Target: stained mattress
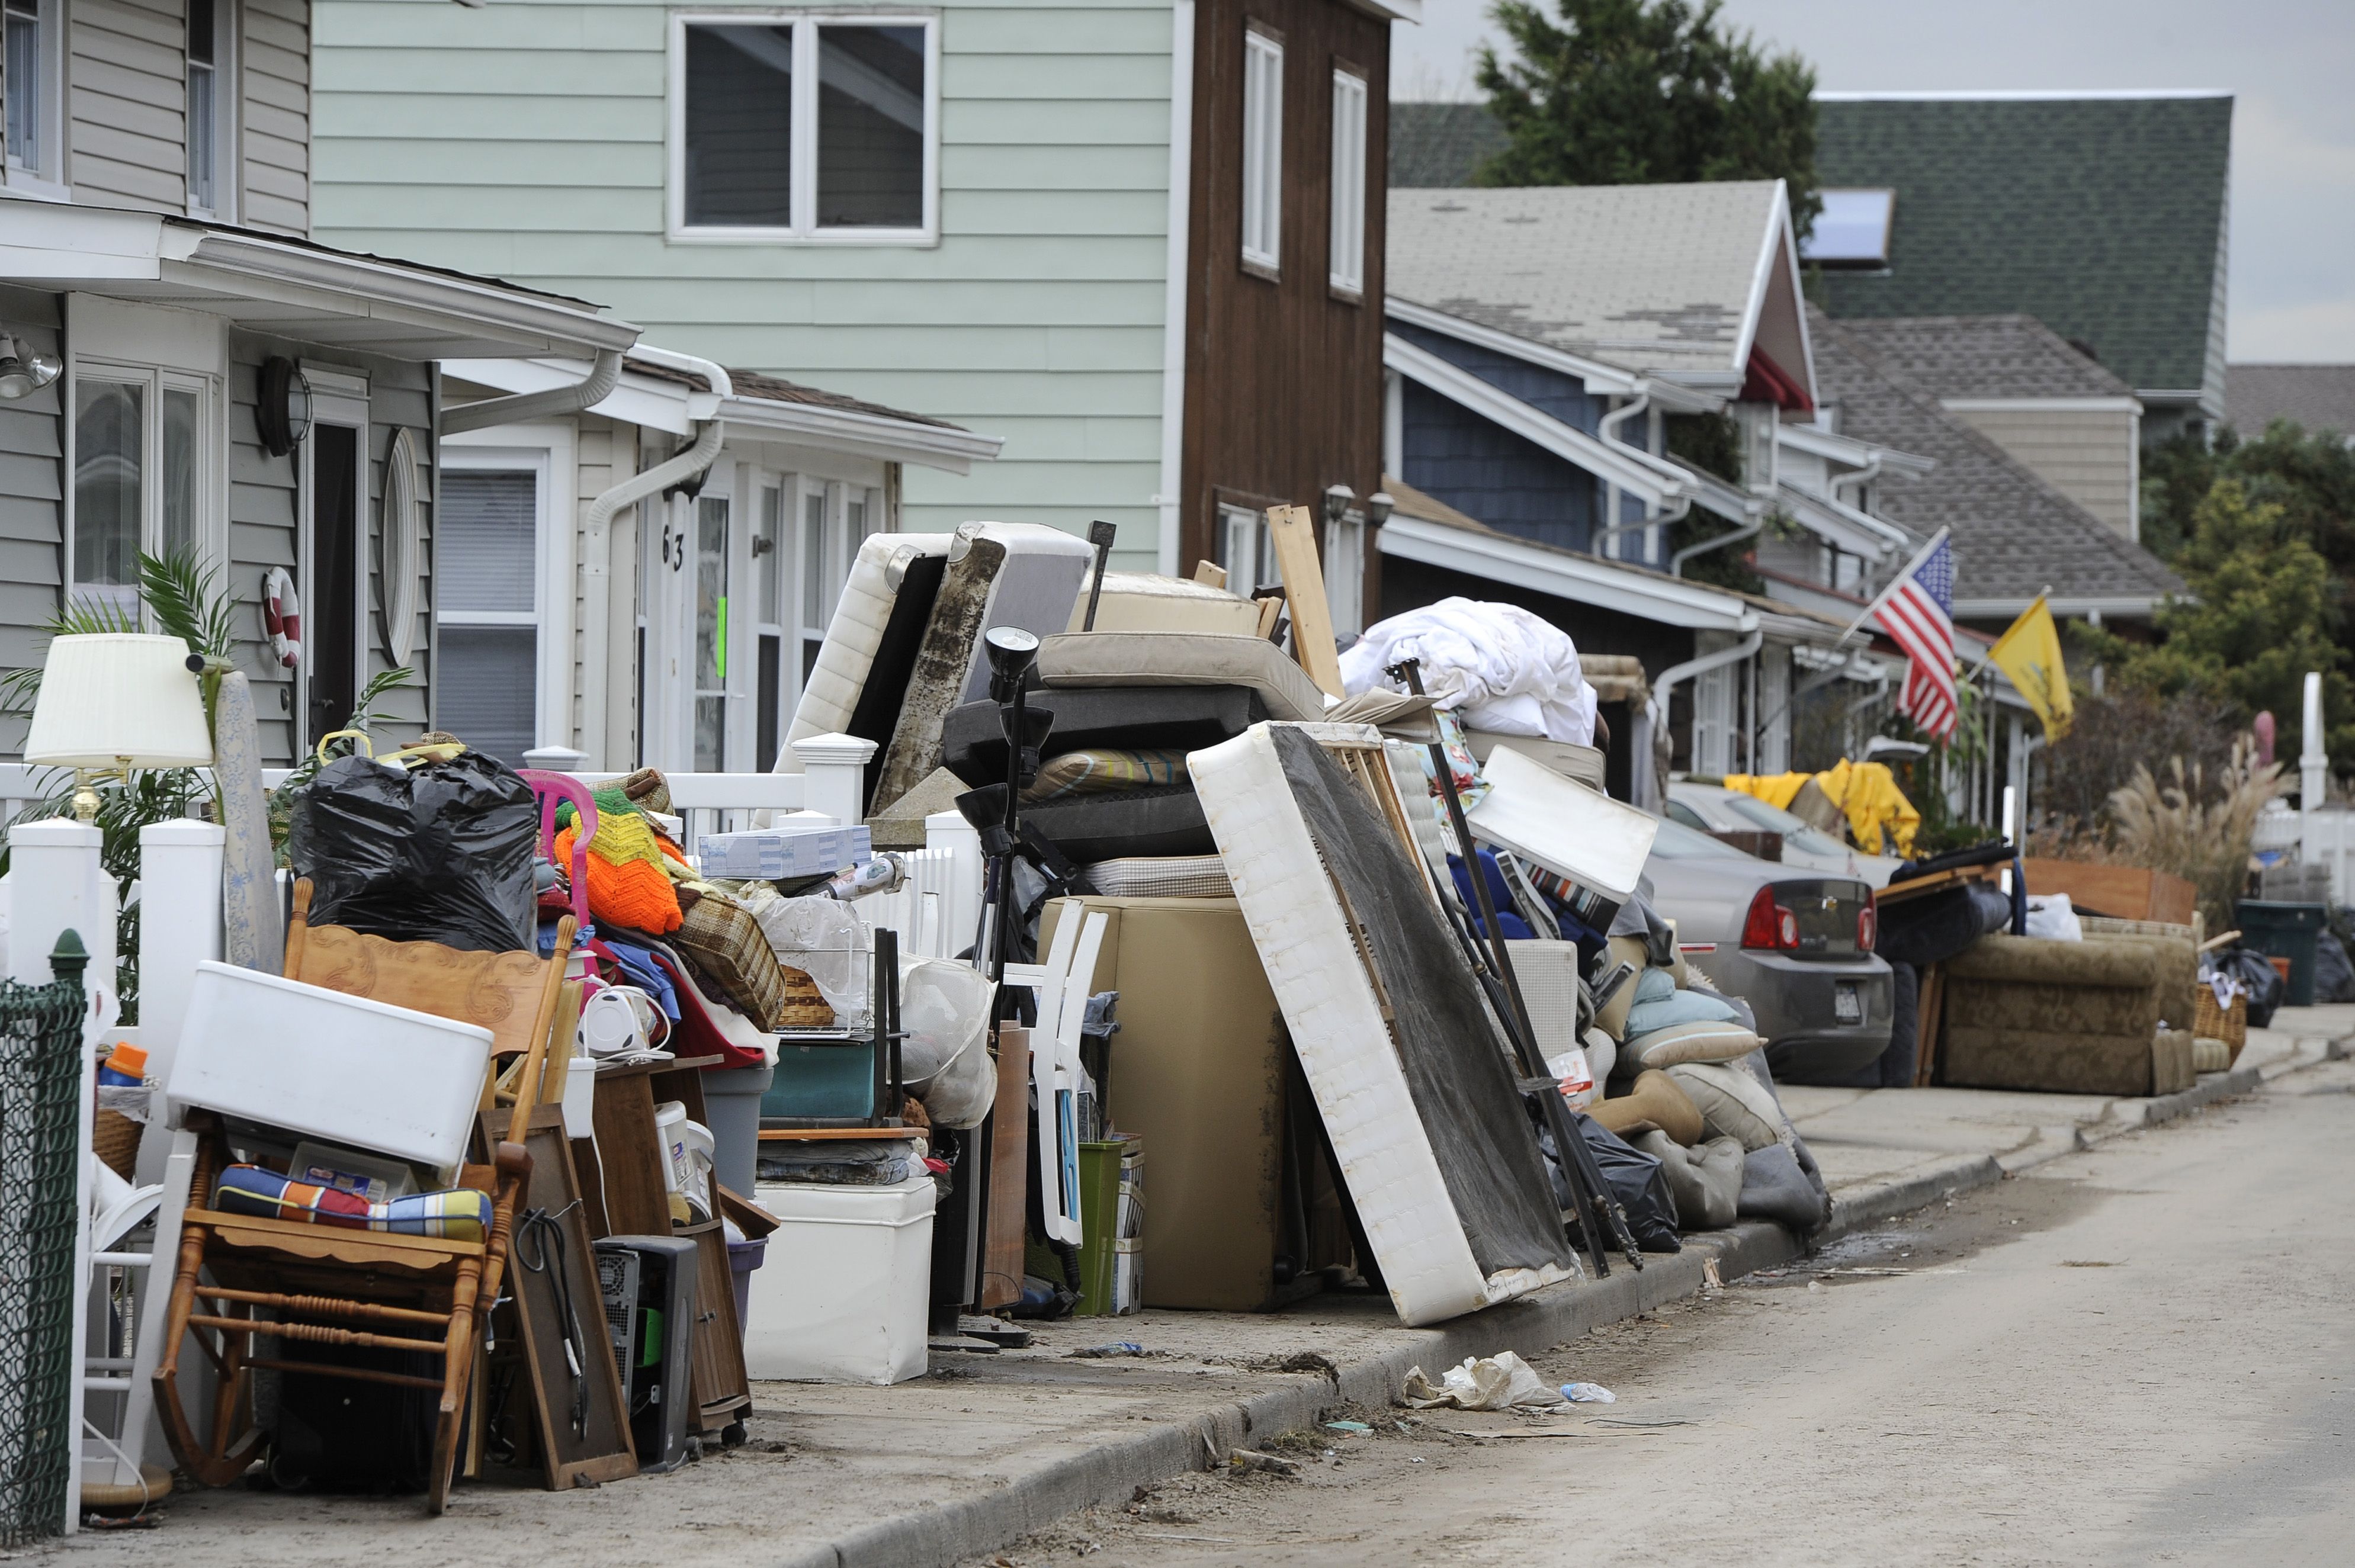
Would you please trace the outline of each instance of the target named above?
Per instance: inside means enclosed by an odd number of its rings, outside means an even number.
[[[775,771],[795,773],[803,770],[790,742],[820,735],[847,733],[876,741],[879,755],[896,723],[899,694],[905,687],[955,536],[948,535],[876,535],[862,543],[775,761]]]
[[[1267,724],[1188,758],[1195,785],[1371,1248],[1400,1317],[1410,1325],[1443,1320],[1578,1275],[1526,1109],[1479,987],[1413,863],[1364,793],[1301,727]]]

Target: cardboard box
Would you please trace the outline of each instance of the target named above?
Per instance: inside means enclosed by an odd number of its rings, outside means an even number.
[[[767,829],[698,836],[696,852],[703,876],[780,880],[827,875],[871,859],[871,833],[865,824],[851,827],[777,825]]]
[[[1142,1139],[1149,1159],[1150,1198],[1143,1213],[1143,1300],[1147,1307],[1230,1310],[1261,1310],[1279,1298],[1274,1265],[1281,1243],[1288,1041],[1280,1012],[1239,907],[1232,898],[1087,898],[1050,902],[1041,921],[1040,948],[1050,944],[1056,922],[1080,907],[1106,912],[1111,920],[1090,989],[1120,991],[1104,1095],[1114,1128]]]

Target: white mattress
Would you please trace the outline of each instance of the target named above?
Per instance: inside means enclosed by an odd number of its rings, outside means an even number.
[[[1410,1326],[1444,1320],[1576,1275],[1560,1267],[1507,1269],[1484,1278],[1465,1233],[1342,908],[1273,747],[1271,725],[1262,724],[1232,740],[1188,755],[1189,770],[1369,1241],[1400,1319]]]
[[[920,557],[949,556],[956,536],[949,535],[888,534],[870,535],[862,543],[777,757],[773,770],[785,774],[804,771],[790,745],[793,740],[845,732],[856,709],[910,563]]]

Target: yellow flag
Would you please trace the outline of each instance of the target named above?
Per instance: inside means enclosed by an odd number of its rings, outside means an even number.
[[[2005,673],[2042,722],[2048,742],[2066,736],[2073,718],[2073,704],[2063,662],[2058,630],[2045,599],[2040,595],[1993,645],[1987,657]]]

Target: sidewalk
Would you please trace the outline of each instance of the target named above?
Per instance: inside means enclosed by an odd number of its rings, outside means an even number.
[[[680,1473],[567,1494],[498,1486],[461,1487],[445,1519],[428,1520],[416,1499],[301,1498],[233,1489],[174,1497],[155,1531],[84,1535],[44,1553],[95,1563],[153,1562],[160,1551],[184,1568],[247,1568],[255,1561],[397,1565],[519,1560],[560,1552],[568,1568],[676,1560],[854,1568],[954,1564],[1054,1520],[1350,1405],[1386,1407],[1410,1365],[1433,1371],[1496,1350],[1540,1351],[1701,1287],[1707,1258],[1724,1278],[1788,1261],[1801,1249],[1780,1227],[1753,1223],[1689,1239],[1681,1255],[1651,1257],[1640,1276],[1618,1262],[1608,1279],[1571,1284],[1433,1330],[1401,1329],[1383,1300],[1324,1296],[1271,1316],[1164,1312],[1041,1327],[1028,1351],[934,1357],[932,1376],[892,1389],[758,1383],[747,1446],[712,1454]],[[1834,1235],[1857,1230],[2074,1150],[2171,1118],[2339,1054],[2333,1043],[2355,1035],[2355,1005],[2282,1011],[2271,1030],[2254,1031],[2236,1069],[2159,1101],[1950,1090],[1784,1090],[1786,1106],[1835,1188]],[[1073,1359],[1070,1351],[1117,1340],[1143,1345],[1145,1358]]]

